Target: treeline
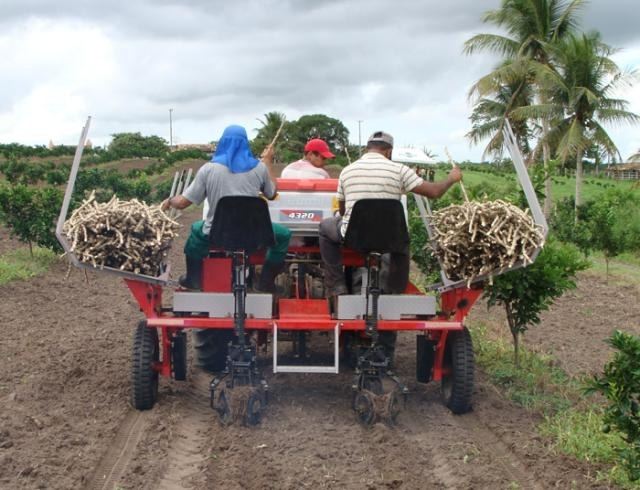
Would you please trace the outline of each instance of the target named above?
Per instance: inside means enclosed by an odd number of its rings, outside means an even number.
[[[12,235],[29,244],[30,248],[34,245],[58,250],[59,246],[55,237],[55,227],[63,196],[62,185],[68,181],[71,165],[67,163],[57,164],[51,161],[37,162],[25,160],[29,157],[53,156],[44,152],[29,151],[34,148],[21,145],[4,145],[12,149],[6,160],[0,162],[0,173],[4,178],[4,182],[0,181],[0,222],[9,228]],[[136,199],[151,203],[159,202],[168,196],[172,185],[172,175],[152,187],[149,177],[162,174],[178,162],[188,159],[207,160],[209,155],[197,149],[190,149],[171,152],[161,138],[155,136],[145,137],[137,133],[123,133],[116,135],[106,150],[89,150],[82,163],[102,163],[123,158],[149,157],[149,163],[142,168],[130,169],[126,174],[115,168],[103,168],[96,166],[80,169],[77,176],[70,209],[75,209],[90,191],[95,191],[98,201],[107,201],[115,194],[121,199]],[[76,153],[74,149],[69,154]]]

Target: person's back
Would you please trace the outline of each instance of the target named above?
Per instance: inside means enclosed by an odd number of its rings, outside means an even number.
[[[340,175],[337,193],[340,215],[324,219],[319,226],[320,248],[324,271],[325,283],[330,296],[338,296],[347,292],[342,266],[341,246],[346,233],[350,216],[355,202],[362,199],[398,199],[409,191],[431,198],[439,198],[454,183],[460,180],[462,176],[458,168],[452,170],[446,180],[438,183],[426,182],[416,174],[414,170],[405,165],[391,161],[393,146],[393,136],[378,130],[367,141],[367,153],[358,160],[344,169]],[[405,251],[392,253],[387,283],[387,292],[398,293],[404,291],[408,280],[409,264],[409,248],[408,243]],[[379,233],[385,233],[384,223],[380,223]]]
[[[212,162],[208,162],[200,169],[193,184],[184,195],[193,202],[199,202],[202,195],[206,195],[208,210],[203,230],[205,234],[209,233],[218,201],[224,196],[257,196],[262,192],[270,199],[276,191],[269,177],[268,169],[264,163],[260,162],[252,169],[243,173],[234,173],[226,166]]]
[[[344,237],[353,206],[359,199],[398,199],[424,181],[409,167],[390,160],[380,153],[370,152],[364,154],[360,159],[346,167],[340,174],[338,189],[338,199],[345,202],[345,212],[342,219],[341,232]]]
[[[327,160],[336,157],[331,153],[327,144],[324,140],[316,138],[307,142],[304,148],[304,157],[290,164],[282,171],[281,178],[288,179],[328,179],[330,176],[327,171],[323,168]]]

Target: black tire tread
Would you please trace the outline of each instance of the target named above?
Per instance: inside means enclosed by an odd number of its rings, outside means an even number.
[[[472,340],[467,327],[460,331],[451,331],[447,340],[447,349],[450,349],[450,355],[452,375],[452,384],[450,397],[444,401],[446,405],[454,414],[463,414],[472,410],[472,403],[471,403],[474,386],[474,378],[475,364]]]
[[[146,321],[141,321],[137,327],[134,336],[132,355],[131,381],[132,385],[131,400],[131,404],[138,410],[147,410],[152,408],[157,400],[158,388],[158,372],[154,370],[152,366],[153,362],[159,360],[158,334],[156,329],[147,327]]]
[[[203,369],[212,372],[218,372],[224,370],[226,364],[228,348],[228,344],[233,338],[234,333],[230,330],[202,329],[204,330],[195,330],[193,333],[195,356],[196,364]]]

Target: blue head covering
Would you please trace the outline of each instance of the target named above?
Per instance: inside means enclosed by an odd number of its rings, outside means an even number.
[[[225,129],[218,143],[215,153],[212,158],[212,162],[227,166],[232,173],[242,173],[247,172],[254,168],[259,162],[253,155],[249,146],[246,130],[242,127],[237,125],[231,125]]]

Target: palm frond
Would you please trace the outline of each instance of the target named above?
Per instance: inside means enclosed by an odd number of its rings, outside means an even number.
[[[479,51],[488,51],[502,56],[509,57],[515,54],[518,48],[518,43],[512,39],[507,37],[494,34],[479,34],[464,42],[463,54],[471,55]]]

